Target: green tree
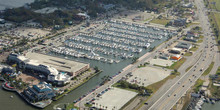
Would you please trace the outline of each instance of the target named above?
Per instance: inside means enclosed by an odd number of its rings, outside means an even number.
[[[99,69],[96,65],[94,68],[95,72],[99,72]]]
[[[122,80],[120,83],[120,86],[123,88],[128,88],[128,84],[129,85],[126,81]]]

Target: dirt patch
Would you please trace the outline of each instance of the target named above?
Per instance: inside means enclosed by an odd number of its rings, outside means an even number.
[[[23,82],[28,83],[32,85],[37,85],[40,81],[36,78],[32,76],[25,74],[21,74],[16,78],[19,79],[21,78]]]

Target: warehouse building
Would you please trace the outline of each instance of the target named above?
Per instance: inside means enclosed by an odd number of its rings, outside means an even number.
[[[73,61],[55,57],[41,54],[35,53],[27,53],[26,56],[15,54],[10,54],[8,57],[8,61],[16,63],[19,68],[27,70],[34,71],[35,73],[39,73],[39,75],[42,75],[46,76],[47,80],[47,81],[52,82],[58,85],[63,85],[69,82],[72,77],[76,76],[85,71],[89,69],[89,64]]]

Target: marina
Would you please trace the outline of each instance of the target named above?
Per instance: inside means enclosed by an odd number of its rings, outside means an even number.
[[[159,44],[164,41],[167,40],[173,36],[176,32],[171,30],[152,27],[150,26],[138,24],[116,20],[109,20],[99,24],[105,25],[103,27],[105,28],[89,33],[83,33],[83,32],[76,34],[70,35],[66,35],[65,38],[66,40],[59,46],[53,46],[53,47],[49,49],[49,53],[67,56],[67,57],[84,58],[91,60],[94,60],[112,64],[113,63],[118,63],[124,60],[133,58],[137,56],[139,54],[157,46],[157,45],[154,44]]]
[[[55,105],[61,102],[64,103],[68,103],[78,99],[80,96],[84,96],[98,86],[102,81],[102,77],[107,76],[114,76],[118,74],[123,68],[132,63],[132,58],[139,57],[147,53],[151,49],[159,45],[170,38],[176,35],[176,31],[172,31],[168,29],[156,28],[145,25],[143,26],[138,24],[140,28],[131,28],[138,32],[131,34],[127,34],[133,32],[129,30],[125,33],[123,29],[119,30],[119,29],[114,31],[118,31],[122,31],[124,35],[119,34],[115,34],[116,32],[107,31],[107,29],[111,30],[109,26],[111,23],[111,21],[99,24],[101,25],[105,24],[104,29],[94,31],[91,33],[82,32],[78,33],[73,33],[75,32],[64,34],[62,39],[59,39],[52,43],[52,45],[45,48],[46,52],[45,53],[50,55],[62,57],[68,59],[72,59],[78,61],[89,62],[92,68],[96,66],[104,72],[94,77],[90,80],[72,92],[68,93],[68,97],[64,97],[61,99],[52,103],[46,108],[51,109]],[[134,35],[139,33],[142,28],[146,30],[146,34],[142,34],[146,37]],[[121,24],[121,28],[123,28],[127,25],[127,27],[133,27],[126,23],[127,22],[123,22],[119,24]],[[13,100],[17,102],[18,100],[22,106],[27,104],[19,101],[19,97],[14,97]],[[98,42],[97,44],[93,44],[93,42]],[[117,38],[121,40],[113,40]],[[31,107],[28,109],[36,109]],[[79,39],[78,41],[73,39]],[[114,46],[118,46],[115,49]],[[8,98],[6,101],[10,101]],[[136,24],[131,23],[135,26]],[[111,45],[114,43],[115,45]],[[116,22],[115,25],[116,28]]]

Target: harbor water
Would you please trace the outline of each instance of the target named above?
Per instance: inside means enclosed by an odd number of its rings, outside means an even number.
[[[5,10],[7,8],[11,8],[20,7],[26,4],[27,3],[31,3],[35,1],[33,0],[0,0],[0,11],[3,10]]]
[[[214,104],[209,103],[205,103],[202,107],[202,110],[220,110],[220,102],[219,101]]]

